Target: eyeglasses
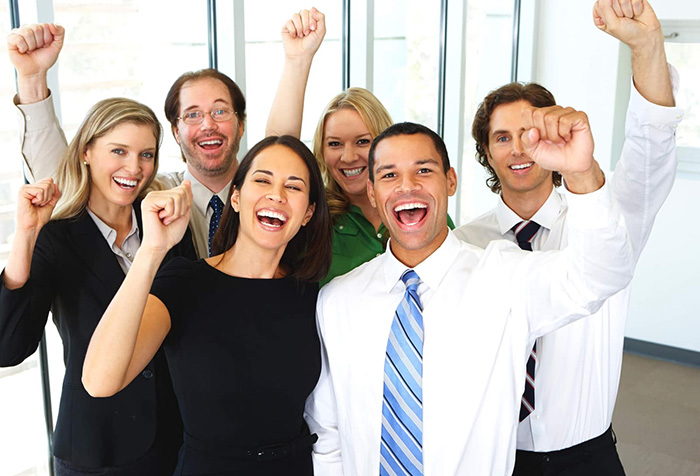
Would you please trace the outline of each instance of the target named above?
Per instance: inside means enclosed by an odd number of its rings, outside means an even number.
[[[207,112],[199,110],[188,111],[178,118],[188,125],[195,125],[203,122],[205,114],[209,114],[215,122],[224,122],[232,119],[234,115],[236,115],[235,111],[223,108],[217,108]]]

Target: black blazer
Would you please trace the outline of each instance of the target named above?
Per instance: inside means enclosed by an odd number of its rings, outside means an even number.
[[[54,455],[76,466],[92,468],[127,464],[145,454],[156,442],[164,455],[164,467],[174,466],[182,439],[182,425],[162,349],[137,378],[115,396],[107,398],[91,398],[81,383],[82,368],[88,344],[98,322],[120,286],[125,276],[114,254],[89,215],[85,212],[76,219],[51,221],[41,229],[33,255],[30,279],[21,289],[9,290],[0,285],[0,366],[18,365],[38,348],[50,309],[63,342],[66,369],[57,423],[54,436]],[[183,240],[170,251],[164,262],[174,256],[196,257],[189,230]],[[136,203],[134,207],[141,230],[140,204]]]

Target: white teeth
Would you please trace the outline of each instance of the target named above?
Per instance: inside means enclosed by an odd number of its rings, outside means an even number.
[[[420,208],[427,208],[427,204],[419,203],[415,202],[417,203],[407,203],[399,205],[397,205],[394,209],[395,212],[399,212],[404,210],[408,210]]]
[[[131,180],[120,178],[114,177],[113,180],[120,185],[126,186],[129,187],[135,187],[139,181],[135,180]]]
[[[277,219],[284,223],[287,221],[287,218],[282,214],[278,212],[271,210],[261,210],[257,212],[257,216],[260,217],[266,217],[270,218]]]
[[[525,169],[530,167],[534,164],[533,162],[529,162],[529,163],[515,165],[511,165],[510,168],[514,170],[520,170]]]
[[[199,145],[220,145],[222,144],[222,140],[218,139],[214,139],[210,140],[207,140],[199,142]]]
[[[343,169],[341,170],[344,175],[348,177],[351,177],[356,176],[361,174],[365,168],[366,167],[357,167],[359,168],[347,169]]]

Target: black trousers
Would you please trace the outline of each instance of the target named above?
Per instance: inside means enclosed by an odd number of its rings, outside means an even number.
[[[516,459],[513,476],[625,476],[624,470],[616,450],[616,438],[611,426],[607,431],[597,437],[572,447],[557,451],[549,452],[536,452],[517,450]]]

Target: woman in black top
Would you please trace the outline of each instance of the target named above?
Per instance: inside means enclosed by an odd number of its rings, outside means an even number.
[[[314,388],[320,371],[320,350],[315,324],[315,305],[319,279],[326,274],[331,258],[331,225],[323,190],[323,182],[313,155],[298,139],[286,136],[266,138],[251,149],[239,166],[213,247],[218,256],[196,262],[175,259],[156,274],[161,258],[186,228],[191,198],[187,183],[166,200],[144,200],[144,241],[130,273],[105,314],[91,342],[82,377],[86,387],[95,397],[115,394],[133,379],[163,342],[185,428],[185,439],[175,474],[312,475],[311,447],[316,435],[309,435],[303,416],[305,399]]]
[[[68,475],[101,474],[114,476],[159,475],[171,473],[176,463],[182,427],[164,356],[155,349],[139,375],[118,396],[102,399],[91,398],[81,384],[83,362],[90,338],[99,320],[121,284],[141,241],[140,196],[144,195],[156,174],[162,130],[157,118],[149,107],[129,99],[114,98],[101,101],[90,110],[62,158],[55,183],[50,178],[22,187],[18,200],[17,226],[12,248],[0,284],[0,366],[17,365],[33,353],[40,342],[50,310],[62,340],[66,367],[54,440],[55,472],[58,476]],[[188,234],[170,253],[166,260],[175,255],[196,256]]]

